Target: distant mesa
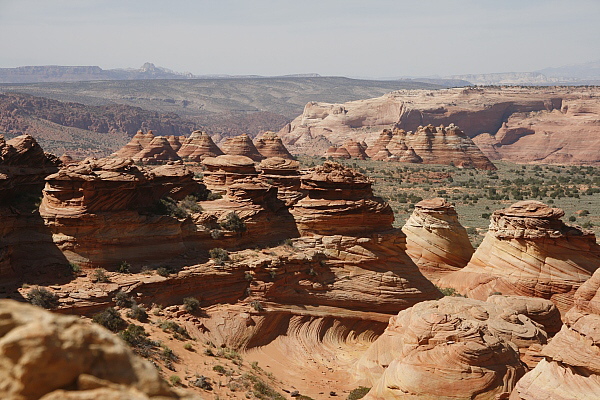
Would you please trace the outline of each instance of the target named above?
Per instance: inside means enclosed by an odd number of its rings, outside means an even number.
[[[493,293],[510,294],[551,299],[562,312],[567,311],[573,304],[573,294],[589,278],[600,265],[600,248],[592,231],[565,224],[561,219],[564,214],[563,210],[551,207],[538,201],[527,200],[518,202],[507,208],[495,211],[492,215],[489,230],[467,265],[462,269],[442,277],[438,284],[442,287],[451,287],[471,298],[485,299]]]
[[[600,145],[600,139],[594,134],[600,127],[600,106],[598,90],[594,88],[522,88],[518,87],[478,88],[471,87],[434,90],[403,90],[392,92],[380,97],[337,104],[316,102],[307,103],[302,114],[280,130],[279,135],[292,154],[324,155],[331,146],[342,148],[348,140],[367,143],[366,153],[370,158],[385,159],[384,148],[390,151],[389,159],[394,161],[417,162],[446,164],[452,161],[455,165],[492,170],[492,160],[505,160],[515,162],[555,163],[560,164],[599,164],[600,156],[596,150]]]

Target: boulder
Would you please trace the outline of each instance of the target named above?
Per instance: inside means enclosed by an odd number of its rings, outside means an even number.
[[[133,354],[126,343],[101,326],[82,320],[78,317],[57,315],[34,306],[23,304],[10,300],[0,300],[0,312],[2,319],[0,334],[0,390],[3,399],[19,400],[50,399],[103,399],[110,400],[133,399],[148,400],[157,398],[172,399],[193,398],[181,394],[172,389],[160,376],[157,369],[149,362]]]

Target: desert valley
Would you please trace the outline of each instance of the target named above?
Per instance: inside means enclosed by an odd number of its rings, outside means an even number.
[[[600,1],[354,0],[255,1],[63,0],[0,0],[0,217],[0,400],[600,400],[600,58]]]
[[[264,110],[262,120],[221,110],[218,115],[184,116],[171,111],[123,105],[93,105],[24,94],[32,86],[24,85],[20,94],[14,88],[1,94],[0,125],[5,135],[0,141],[0,375],[0,391],[5,399],[328,399],[595,399],[600,391],[598,332],[600,328],[600,248],[596,236],[600,222],[600,94],[596,87],[478,87],[402,89],[357,100],[334,102],[308,101],[295,117]],[[227,130],[214,122],[226,113],[243,127]],[[75,148],[64,145],[77,137]]]

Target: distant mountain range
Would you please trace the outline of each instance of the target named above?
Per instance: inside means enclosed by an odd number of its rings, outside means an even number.
[[[156,66],[152,63],[147,62],[139,68],[119,69],[110,69],[106,70],[96,66],[27,66],[12,68],[0,68],[0,83],[30,83],[53,82],[90,81],[111,80],[144,80],[167,79],[230,79],[253,78],[259,78],[262,76],[254,75],[194,75],[190,73],[181,73],[165,68]],[[286,75],[283,77],[319,77],[319,74],[311,73],[305,74]]]

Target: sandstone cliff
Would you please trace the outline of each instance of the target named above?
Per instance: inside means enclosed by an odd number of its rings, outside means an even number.
[[[441,287],[452,287],[471,298],[484,299],[494,292],[546,298],[552,300],[562,312],[572,307],[573,295],[580,285],[588,279],[600,264],[600,248],[592,231],[564,224],[560,218],[565,214],[561,209],[551,207],[536,201],[521,201],[508,208],[495,211],[492,215],[489,230],[467,266],[461,270],[445,276],[438,282]]]
[[[422,273],[429,279],[436,282],[445,274],[461,269],[467,265],[474,251],[465,228],[458,222],[458,216],[453,206],[441,198],[435,198],[422,201],[416,204],[413,213],[402,228],[407,237],[407,253],[419,267]]]
[[[366,141],[369,147],[375,147],[382,129],[396,128],[416,132],[419,126],[457,124],[491,160],[504,159],[516,162],[522,161],[585,164],[598,162],[597,152],[590,150],[598,147],[597,138],[592,133],[598,130],[598,121],[600,92],[595,88],[530,88],[505,87],[501,88],[459,88],[434,91],[420,90],[408,90],[393,92],[377,98],[347,102],[343,104],[309,103],[305,106],[304,112],[279,132],[285,145],[294,153],[303,154],[322,155],[331,144],[340,146],[347,140]],[[372,158],[381,148],[366,151]],[[423,157],[415,146],[416,153]]]
[[[600,327],[600,271],[596,271],[593,276],[578,289],[574,297],[574,307],[566,314],[564,319],[565,323],[561,330],[541,352],[543,358],[537,366],[520,380],[510,396],[510,400],[520,400],[555,399],[559,400],[574,399],[592,400],[597,398],[600,391],[600,353],[598,348]]]

